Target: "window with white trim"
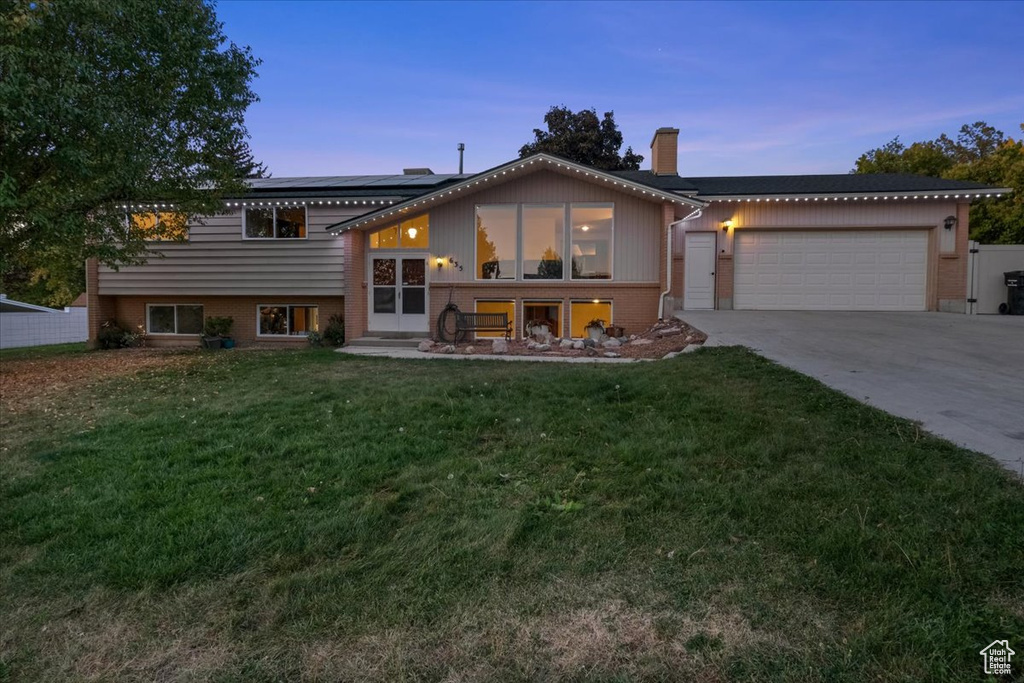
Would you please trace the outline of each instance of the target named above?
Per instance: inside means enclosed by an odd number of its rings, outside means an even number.
[[[572,204],[571,209],[571,280],[589,279],[612,279],[613,251],[614,209],[612,204]]]
[[[204,321],[204,309],[202,305],[194,304],[147,304],[147,333],[153,335],[197,335],[202,333]]]
[[[305,239],[307,235],[307,209],[303,206],[296,207],[253,207],[244,209],[243,228],[243,233],[246,239]]]
[[[261,305],[257,307],[257,316],[258,336],[305,336],[312,331],[318,331],[318,306],[312,305],[273,304],[275,305]]]

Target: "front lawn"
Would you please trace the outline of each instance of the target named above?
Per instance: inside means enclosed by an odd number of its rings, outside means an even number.
[[[988,460],[921,433],[915,427],[739,349],[706,349],[668,362],[594,366],[500,362],[400,361],[352,358],[326,351],[198,353],[67,388],[43,405],[24,401],[5,411],[0,460],[0,680],[597,680],[982,680],[980,649],[996,638],[1024,647],[1024,486]],[[17,372],[19,359],[2,358],[0,373]],[[129,351],[71,357],[132,358]]]

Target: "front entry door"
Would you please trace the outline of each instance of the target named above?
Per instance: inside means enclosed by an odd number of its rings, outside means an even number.
[[[372,332],[427,332],[429,328],[427,310],[426,258],[422,256],[389,255],[383,256],[373,255],[370,259],[371,283],[369,294],[369,306],[368,327]]]
[[[717,234],[712,232],[686,233],[685,240],[684,283],[684,310],[714,310],[714,300],[716,245]]]

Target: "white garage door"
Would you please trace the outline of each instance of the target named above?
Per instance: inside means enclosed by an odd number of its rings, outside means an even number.
[[[928,235],[926,231],[894,230],[856,231],[736,231],[734,253],[735,273],[733,306],[737,309],[784,310],[925,310]]]

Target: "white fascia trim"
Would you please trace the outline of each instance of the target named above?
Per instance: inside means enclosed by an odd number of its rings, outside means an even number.
[[[553,165],[557,168],[563,168],[625,190],[629,190],[657,199],[699,208],[706,206],[706,201],[660,190],[573,162],[540,153],[524,159],[519,159],[494,168],[455,184],[383,209],[378,210],[347,222],[329,231],[334,234],[347,231],[406,210],[418,208],[428,209],[435,201],[487,182],[491,179],[511,173],[537,163]]]
[[[950,200],[966,200],[1000,196],[1012,192],[1012,188],[987,188],[983,190],[933,190],[927,191],[843,193],[752,195],[697,196],[705,203],[726,202],[787,202],[834,201],[913,200],[929,199]]]

